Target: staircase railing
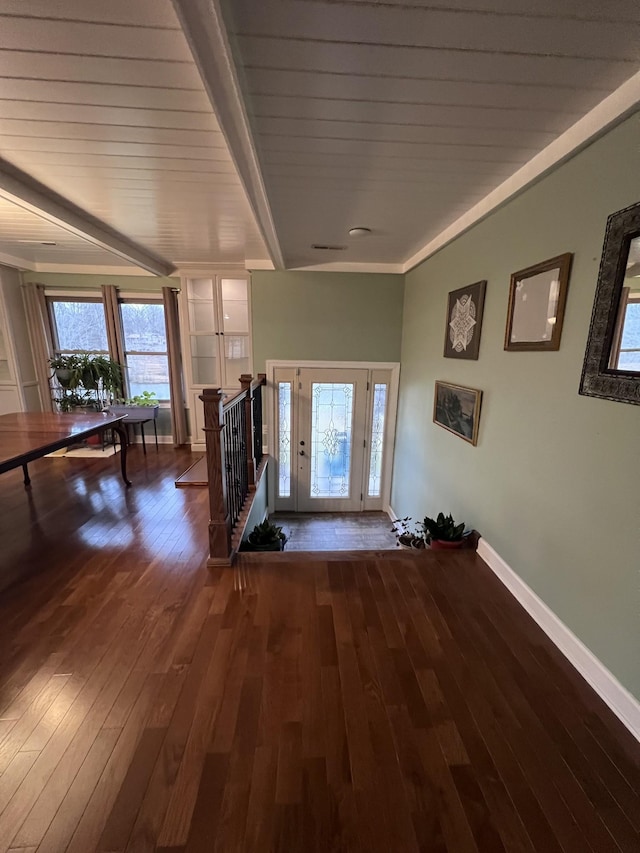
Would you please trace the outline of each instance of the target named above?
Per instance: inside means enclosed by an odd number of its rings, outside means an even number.
[[[232,534],[241,516],[243,508],[251,491],[255,489],[257,469],[262,459],[262,386],[266,384],[266,376],[260,373],[255,380],[250,374],[243,374],[240,379],[241,389],[237,394],[225,399],[221,389],[205,389],[200,397],[204,405],[204,424],[209,490],[210,517],[209,526],[209,562],[228,564],[233,555]]]

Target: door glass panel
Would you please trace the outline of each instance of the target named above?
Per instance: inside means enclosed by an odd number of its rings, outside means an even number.
[[[226,335],[223,339],[226,364],[226,381],[227,385],[232,386],[239,385],[240,375],[249,373],[249,340],[247,336],[230,336]]]
[[[312,383],[311,452],[311,465],[310,498],[349,497],[351,466],[352,421],[354,385],[342,383]]]
[[[246,301],[242,302],[236,301],[225,301],[223,305],[223,325],[225,333],[232,332],[248,332],[248,306]]]
[[[216,326],[215,321],[214,304],[206,302],[189,301],[188,305],[189,311],[189,323],[191,331],[210,331],[215,330]]]
[[[213,300],[213,281],[210,279],[189,279],[187,283],[188,293],[188,299],[196,299]]]
[[[278,497],[290,497],[291,491],[291,382],[279,382],[278,387],[278,466],[279,470]]]
[[[191,336],[191,353],[193,381],[194,385],[213,385],[218,384],[217,351],[217,338],[213,335],[201,335],[197,336]]]
[[[385,416],[386,412],[387,384],[375,384],[374,389],[372,423],[370,442],[370,460],[368,494],[371,497],[379,497],[381,493],[381,483]]]

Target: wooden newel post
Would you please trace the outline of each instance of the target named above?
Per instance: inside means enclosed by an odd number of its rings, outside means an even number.
[[[253,378],[251,374],[241,374],[240,381],[242,390],[247,392],[244,402],[245,407],[246,437],[246,459],[248,478],[248,484],[251,489],[255,489],[256,475],[256,468],[254,452],[254,429],[253,406],[253,395],[252,384]]]
[[[221,389],[204,389],[199,398],[204,403],[204,430],[205,434],[210,513],[209,530],[209,547],[211,560],[229,560],[231,553],[231,532],[230,517],[227,507],[227,496],[225,454],[222,432],[224,425],[223,404],[222,406],[223,393]]]

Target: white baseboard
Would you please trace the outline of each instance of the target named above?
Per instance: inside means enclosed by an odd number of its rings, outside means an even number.
[[[389,503],[385,510],[392,521],[396,519],[398,517],[393,509]]]
[[[581,641],[513,570],[487,542],[481,538],[478,547],[478,554],[487,564],[564,655],[634,736],[640,741],[640,703],[615,677]]]
[[[158,444],[173,444],[173,437],[170,435],[159,435],[157,436]],[[155,447],[155,437],[152,432],[150,436],[145,433],[145,440],[147,447]],[[142,444],[142,440],[141,435],[137,434],[131,437],[130,444]]]

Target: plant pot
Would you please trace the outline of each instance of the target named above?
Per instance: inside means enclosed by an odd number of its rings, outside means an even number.
[[[424,540],[418,537],[401,535],[398,539],[398,545],[401,549],[408,550],[421,550],[425,548]]]
[[[156,420],[158,416],[159,405],[151,406],[119,405],[115,404],[108,407],[108,411],[115,416],[119,416],[126,415],[129,423],[152,420]]]
[[[270,552],[283,551],[285,543],[281,541],[277,542],[269,543],[258,545],[254,545],[247,542],[244,542],[242,546],[242,550],[250,552]]]
[[[455,541],[450,541],[438,540],[432,539],[430,545],[431,549],[436,550],[452,550],[459,549],[462,547],[464,540],[462,539]]]

